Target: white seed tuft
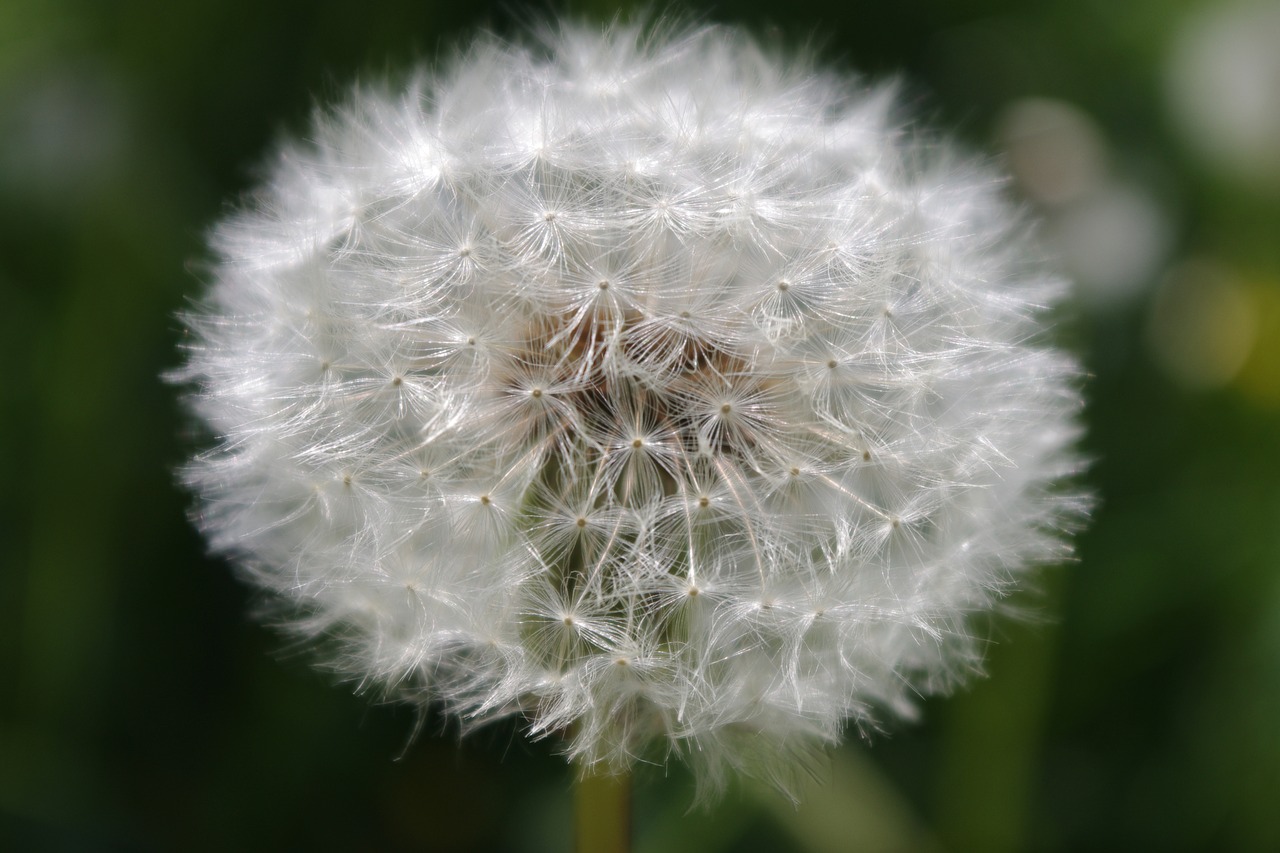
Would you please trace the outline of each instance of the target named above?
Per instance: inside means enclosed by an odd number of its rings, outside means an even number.
[[[968,614],[991,609],[1029,567],[1068,555],[1062,533],[1081,519],[1086,501],[1055,486],[1077,470],[1077,363],[1044,342],[1042,316],[1063,290],[1034,263],[1022,225],[985,169],[900,132],[890,92],[779,64],[734,31],[712,28],[658,37],[621,25],[603,33],[565,27],[536,51],[484,39],[439,76],[421,74],[404,91],[358,90],[343,108],[317,118],[313,143],[288,146],[254,206],[228,217],[212,238],[218,260],[206,306],[192,315],[187,369],[191,406],[218,438],[186,471],[206,534],[281,603],[298,633],[341,643],[336,669],[411,703],[440,702],[469,724],[520,713],[535,736],[563,732],[572,757],[619,769],[656,750],[688,758],[711,789],[736,767],[783,784],[809,751],[882,714],[906,714],[918,696],[950,687],[980,664]]]

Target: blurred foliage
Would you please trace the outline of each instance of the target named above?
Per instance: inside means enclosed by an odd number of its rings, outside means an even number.
[[[455,730],[338,690],[251,618],[252,595],[202,550],[171,472],[193,443],[162,371],[177,364],[178,310],[198,285],[203,229],[254,180],[256,164],[275,134],[301,129],[314,104],[343,91],[348,81],[427,61],[480,25],[514,33],[539,14],[481,2],[253,3],[242,0],[5,0],[0,14],[0,430],[0,668],[0,848],[15,850],[567,850],[569,771],[546,744],[526,744],[514,726],[492,728],[460,743]],[[1106,141],[1109,176],[1144,188],[1166,235],[1149,269],[1118,297],[1082,302],[1061,329],[1088,361],[1090,482],[1103,499],[1073,565],[1048,573],[1026,621],[993,624],[988,679],[955,698],[926,702],[921,723],[849,742],[799,811],[769,793],[743,786],[710,812],[687,812],[691,786],[679,768],[641,773],[636,817],[640,851],[855,850],[1280,849],[1280,232],[1280,191],[1208,161],[1169,113],[1166,68],[1173,46],[1220,4],[1176,0],[901,0],[800,0],[713,7],[698,17],[746,22],[765,39],[815,47],[832,62],[874,74],[902,74],[916,107],[978,148],[994,150],[1006,105],[1031,95],[1073,105]],[[1210,388],[1170,372],[1151,307],[1166,272],[1188,258],[1208,259],[1235,276],[1249,314],[1224,334],[1248,343]],[[577,3],[571,11],[605,21],[619,10],[609,2]]]

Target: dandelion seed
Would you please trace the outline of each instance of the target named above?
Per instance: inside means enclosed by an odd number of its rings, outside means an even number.
[[[311,143],[290,145],[253,206],[232,215],[215,231],[213,279],[205,305],[189,316],[189,404],[218,440],[185,470],[210,541],[271,593],[296,633],[342,644],[332,666],[358,683],[412,703],[438,702],[469,724],[520,714],[534,737],[560,733],[571,758],[618,771],[651,754],[686,758],[711,790],[736,768],[784,785],[813,752],[974,672],[981,656],[967,616],[993,608],[1030,567],[1068,555],[1063,534],[1080,520],[1088,502],[1057,485],[1077,471],[1078,365],[1044,340],[1042,315],[1064,289],[1037,266],[1020,222],[985,168],[899,131],[888,91],[777,63],[735,31],[713,28],[657,36],[619,25],[603,33],[568,27],[548,36],[541,52],[483,39],[440,75],[421,74],[404,90],[358,89],[343,109],[317,117]]]

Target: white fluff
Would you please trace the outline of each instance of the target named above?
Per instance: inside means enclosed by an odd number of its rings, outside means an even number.
[[[483,39],[439,74],[422,73],[403,91],[358,89],[343,108],[317,117],[311,142],[286,146],[260,194],[216,229],[214,279],[205,304],[188,318],[190,403],[218,440],[186,470],[205,533],[278,600],[293,632],[334,641],[327,662],[365,687],[418,704],[438,702],[470,724],[519,713],[534,736],[558,734],[572,758],[618,771],[641,757],[684,756],[710,790],[734,767],[783,785],[816,747],[836,741],[844,726],[909,713],[918,696],[947,689],[979,667],[970,615],[991,609],[1028,568],[1069,554],[1061,534],[1083,515],[1085,500],[1055,485],[1077,469],[1078,364],[1043,341],[1043,313],[1063,292],[1033,261],[1022,224],[990,172],[896,126],[892,92],[781,64],[736,32],[714,28],[649,36],[641,26],[601,31],[567,27],[534,50]]]

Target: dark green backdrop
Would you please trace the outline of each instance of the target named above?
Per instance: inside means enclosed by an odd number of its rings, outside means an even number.
[[[257,0],[4,0],[0,12],[0,850],[566,850],[569,770],[544,744],[527,745],[513,727],[491,729],[463,742],[437,719],[398,709],[375,706],[319,674],[248,617],[253,597],[221,562],[205,557],[170,471],[192,447],[172,390],[156,377],[177,362],[178,312],[196,290],[204,229],[253,181],[256,165],[275,136],[303,129],[313,103],[341,93],[349,81],[426,60],[482,25],[513,33],[532,13],[489,2],[264,2]],[[999,151],[1010,104],[1035,95],[1079,118],[1107,153],[1101,181],[1138,190],[1147,214],[1101,230],[1141,263],[1121,295],[1081,298],[1060,333],[1088,362],[1090,482],[1102,499],[1075,564],[1046,573],[1029,622],[994,624],[988,679],[955,698],[926,702],[922,722],[850,742],[834,756],[828,780],[798,812],[769,793],[737,786],[718,808],[686,814],[691,788],[679,767],[640,775],[637,841],[640,851],[935,849],[941,850],[1280,849],[1280,209],[1276,181],[1203,153],[1171,109],[1169,57],[1213,21],[1191,0],[900,0],[893,2],[794,0],[785,4],[725,3],[697,13],[713,20],[744,21],[764,37],[817,45],[831,63],[880,75],[901,73],[918,112],[979,150]],[[1190,285],[1204,300],[1168,310],[1168,274],[1192,257],[1220,272],[1227,290]],[[1052,224],[1111,222],[1056,203],[1039,205]],[[1194,371],[1243,341],[1242,356],[1207,379]],[[1062,248],[1068,267],[1102,256],[1087,242]],[[605,2],[577,5],[578,14],[605,20],[617,10]],[[1220,311],[1223,292],[1239,310]]]

